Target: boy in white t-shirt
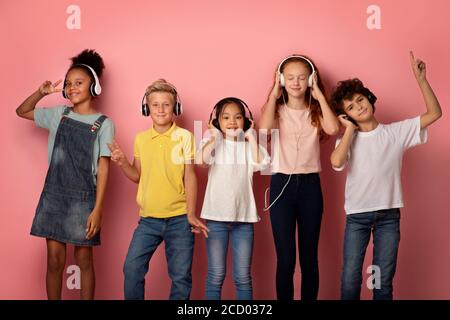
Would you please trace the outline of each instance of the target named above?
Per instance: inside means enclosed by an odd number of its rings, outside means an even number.
[[[347,214],[344,241],[344,250],[341,286],[341,299],[359,299],[362,280],[362,269],[366,249],[373,231],[374,244],[373,261],[374,270],[380,273],[380,286],[375,288],[373,293],[374,299],[393,299],[393,278],[395,273],[400,234],[400,209],[403,205],[401,182],[402,155],[406,149],[426,142],[427,138],[426,128],[442,116],[440,104],[427,80],[425,63],[415,59],[411,51],[410,56],[412,69],[424,98],[427,110],[424,114],[413,118],[385,125],[378,122],[374,115],[376,97],[358,78],[339,82],[331,97],[331,104],[339,115],[339,119],[345,130],[343,136],[336,141],[336,147],[331,156],[331,164],[336,171],[341,171],[347,163],[348,169],[345,192],[345,210]]]

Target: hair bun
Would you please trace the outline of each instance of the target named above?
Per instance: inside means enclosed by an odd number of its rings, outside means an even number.
[[[96,73],[99,78],[102,76],[103,70],[105,67],[103,60],[99,53],[92,49],[85,49],[80,53],[76,56],[71,58],[72,63],[71,67],[72,67],[79,64],[85,64],[89,66],[94,69]]]

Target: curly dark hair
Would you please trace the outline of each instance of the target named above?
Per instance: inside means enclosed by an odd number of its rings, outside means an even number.
[[[343,106],[342,104],[343,100],[352,100],[353,96],[358,93],[364,95],[369,101],[372,105],[374,112],[375,110],[375,105],[376,97],[368,88],[364,86],[363,82],[357,78],[339,81],[336,87],[332,91],[330,99],[331,105],[334,110],[338,115],[344,113]]]
[[[69,70],[76,68],[81,68],[86,69],[81,65],[87,65],[91,67],[96,73],[99,78],[102,76],[105,66],[102,58],[99,53],[92,49],[86,49],[77,55],[71,58],[72,63]],[[87,73],[92,77],[91,72]]]

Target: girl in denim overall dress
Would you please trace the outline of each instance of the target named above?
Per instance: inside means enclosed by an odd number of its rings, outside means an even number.
[[[58,88],[61,80],[53,84],[49,81],[44,82],[39,89],[24,101],[16,111],[20,117],[34,121],[36,126],[49,129],[49,167],[32,226],[30,234],[47,239],[47,272],[46,281],[47,295],[49,299],[61,299],[62,279],[65,263],[67,243],[75,245],[75,261],[81,272],[81,299],[93,299],[95,284],[92,247],[100,244],[100,231],[103,201],[108,174],[110,153],[107,144],[112,141],[114,130],[113,123],[104,115],[97,112],[92,104],[92,99],[101,93],[99,79],[104,67],[103,61],[99,54],[92,50],[85,50],[73,59],[65,78],[63,89]],[[37,103],[46,95],[60,91],[72,103],[73,107],[63,106],[35,109]]]

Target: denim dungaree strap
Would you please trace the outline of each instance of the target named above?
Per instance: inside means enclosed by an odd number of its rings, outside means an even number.
[[[102,124],[107,117],[102,114],[92,125],[69,118],[70,108],[66,107],[63,113],[57,131],[51,159],[44,186],[36,212],[31,231],[32,235],[53,239],[62,242],[85,246],[100,245],[100,232],[90,240],[86,239],[86,228],[87,220],[95,205],[96,191],[92,169],[93,150],[95,141]]]

